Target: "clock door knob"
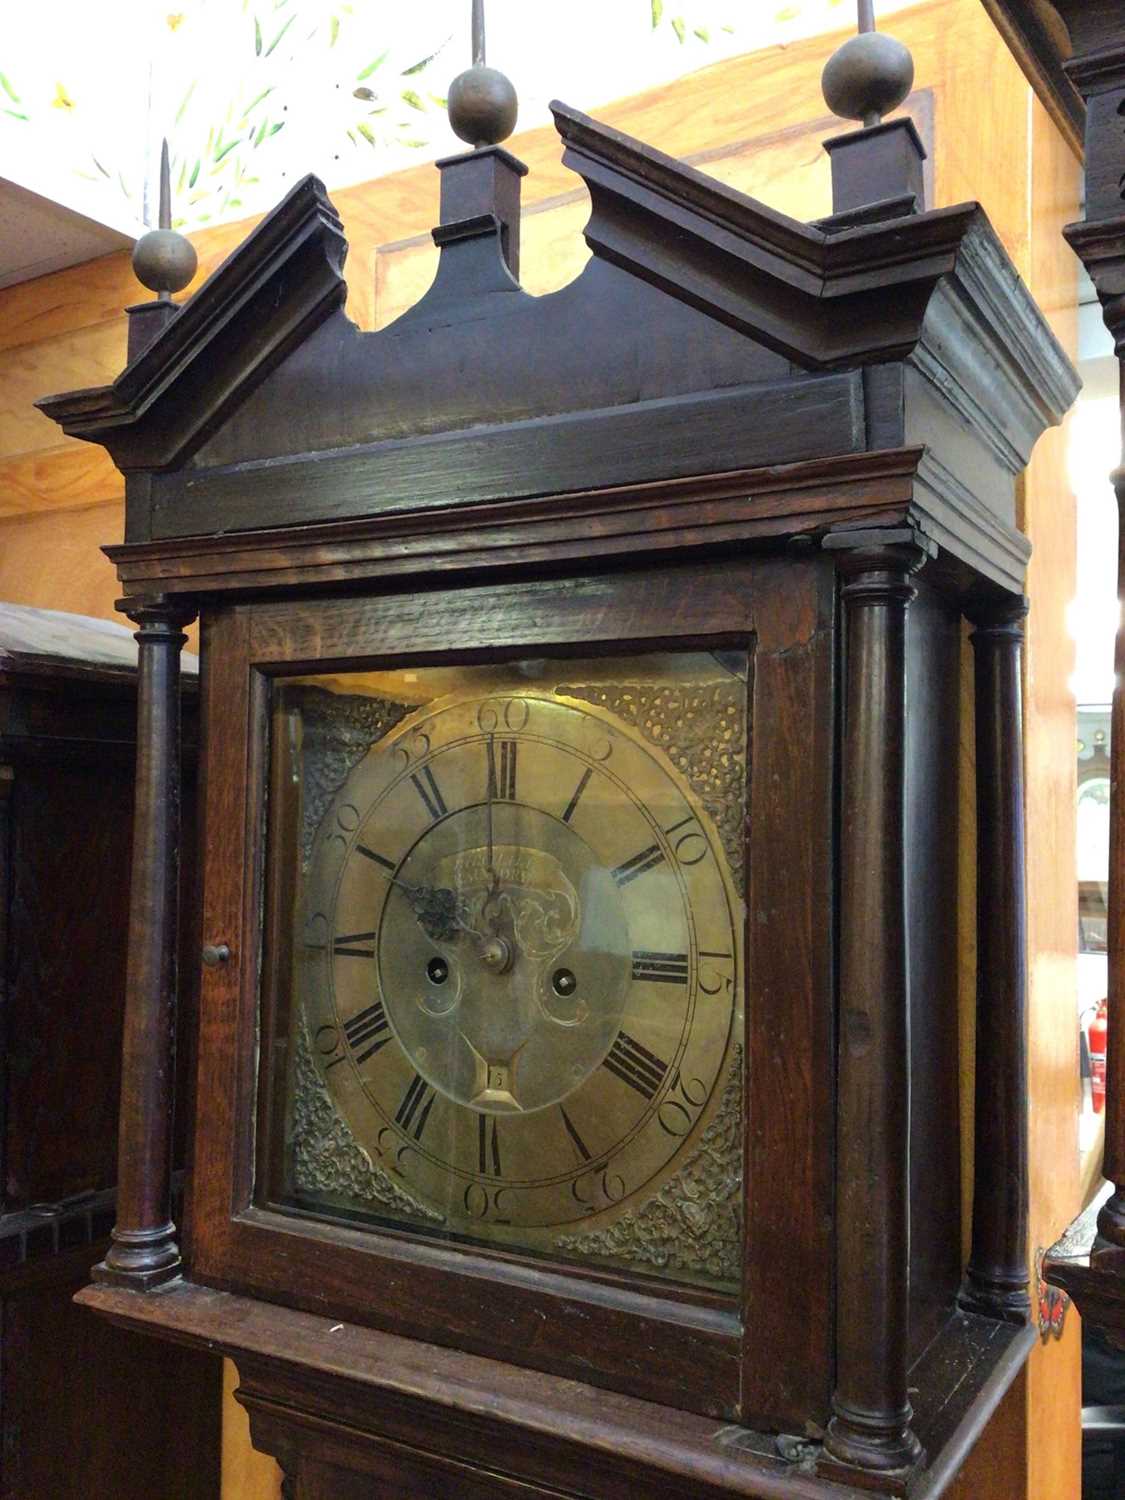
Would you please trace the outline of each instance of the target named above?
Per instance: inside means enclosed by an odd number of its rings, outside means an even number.
[[[214,968],[227,962],[230,957],[230,947],[225,943],[218,944],[207,944],[203,946],[201,955],[203,964],[208,967]]]

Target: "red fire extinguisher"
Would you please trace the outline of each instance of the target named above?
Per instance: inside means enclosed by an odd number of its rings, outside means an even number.
[[[1091,1070],[1091,1083],[1092,1103],[1095,1112],[1100,1112],[1104,1109],[1106,1085],[1106,1056],[1108,1021],[1107,1001],[1103,999],[1099,1004],[1094,1018],[1090,1023],[1088,1035]]]

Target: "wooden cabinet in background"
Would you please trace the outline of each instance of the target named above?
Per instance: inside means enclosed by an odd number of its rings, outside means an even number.
[[[128,1500],[173,1494],[186,1500],[210,1500],[219,1494],[220,1363],[212,1356],[153,1343],[94,1319],[71,1300],[102,1255],[114,1218],[118,1108],[132,822],[136,717],[135,650],[129,631],[105,622],[8,605],[0,606],[0,934],[2,1118],[0,1153],[0,1495],[5,1500],[67,1500],[97,1496]],[[193,708],[188,708],[187,733],[194,735]]]

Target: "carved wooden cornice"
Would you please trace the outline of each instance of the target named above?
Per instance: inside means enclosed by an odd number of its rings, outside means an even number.
[[[339,219],[318,178],[306,176],[207,280],[113,384],[44,398],[35,404],[70,436],[105,444],[120,469],[164,467],[183,462],[235,405],[315,326],[344,303],[347,288],[342,274],[347,248]]]
[[[988,435],[1011,473],[1022,465],[1039,431],[1067,408],[1076,389],[1072,372],[978,205],[973,204],[830,232],[794,220],[558,103],[553,107],[569,161],[590,187],[594,208],[586,235],[597,256],[689,308],[747,336],[745,391],[752,397],[756,370],[778,370],[777,353],[795,364],[787,400],[799,399],[800,371],[842,370],[912,358],[925,378]],[[278,364],[343,305],[345,244],[339,220],[320,183],[307,177],[222,265],[111,386],[48,398],[39,405],[68,435],[102,443],[126,472],[181,470]],[[498,431],[521,420],[559,417],[560,380],[544,382],[535,347],[553,337],[551,301],[522,294],[500,262],[494,225],[470,242],[446,244],[434,291],[390,329],[362,335],[340,314],[328,338],[339,346],[340,401],[306,414],[306,452],[343,454],[363,443],[425,439],[422,420],[435,435],[480,426],[482,399]],[[496,353],[479,393],[460,383],[443,390],[441,370],[428,374],[435,318],[443,329],[479,323],[487,314]],[[634,357],[625,328],[606,359],[607,375],[587,410],[624,412],[637,401]],[[559,296],[571,300],[568,317],[599,321],[598,293],[588,273]],[[972,369],[949,358],[954,325],[983,350]],[[184,495],[176,530],[193,529]],[[253,439],[241,432],[243,462],[253,456]],[[195,464],[211,470],[222,458],[208,453]],[[412,395],[420,380],[427,391],[423,407]],[[761,385],[762,401],[784,382]],[[489,360],[479,340],[471,357]],[[845,433],[842,452],[856,446]]]

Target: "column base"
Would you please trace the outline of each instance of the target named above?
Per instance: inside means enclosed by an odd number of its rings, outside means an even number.
[[[1012,1278],[1008,1279],[992,1278],[975,1273],[970,1265],[965,1280],[957,1299],[958,1307],[963,1311],[1022,1326],[1030,1320],[1031,1306],[1027,1280]]]
[[[175,1224],[169,1221],[163,1225],[149,1230],[122,1230],[115,1227],[111,1234],[113,1242],[104,1261],[94,1267],[91,1274],[95,1282],[147,1291],[180,1276],[182,1267],[181,1257],[175,1237]]]
[[[825,1460],[818,1465],[819,1472],[827,1473],[834,1465],[890,1479],[909,1473],[922,1458],[922,1445],[909,1427],[912,1412],[909,1406],[889,1419],[884,1414],[868,1413],[847,1408],[837,1402],[825,1437],[824,1448]]]

